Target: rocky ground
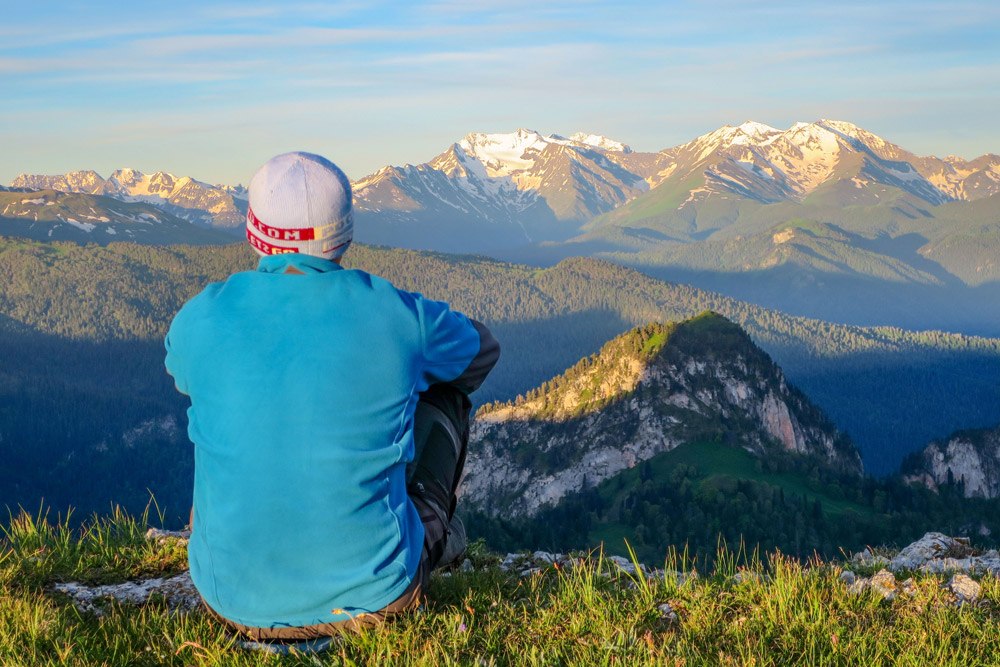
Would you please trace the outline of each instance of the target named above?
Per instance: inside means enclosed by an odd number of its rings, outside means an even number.
[[[1000,577],[1000,554],[997,550],[981,551],[975,549],[968,538],[931,532],[895,553],[870,548],[854,554],[842,564],[839,578],[851,594],[862,594],[869,591],[886,600],[914,596],[918,588],[913,574],[951,575],[942,585],[957,605],[976,604],[982,596],[982,587],[973,577],[989,576]],[[697,570],[683,572],[651,567],[619,556],[608,556],[593,552],[571,554],[536,551],[500,555],[478,553],[475,558],[465,558],[454,570],[468,572],[492,568],[509,575],[525,578],[551,570],[570,571],[580,566],[595,567],[605,576],[624,576],[637,582],[644,579],[661,580],[668,576],[680,585],[699,577]],[[170,608],[180,611],[194,610],[201,602],[188,572],[169,577],[138,579],[110,585],[88,585],[77,582],[56,583],[52,588],[71,597],[79,610],[101,615],[101,602],[113,600],[130,605],[141,605],[153,599],[163,600]],[[190,532],[150,529],[146,536],[148,540],[161,544],[186,545]],[[732,575],[736,584],[748,577],[765,578],[769,575],[741,569]],[[676,615],[665,602],[660,610],[668,617]],[[452,571],[444,570],[436,576],[451,577]]]

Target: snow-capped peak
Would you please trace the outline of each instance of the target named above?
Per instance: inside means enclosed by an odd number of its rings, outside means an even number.
[[[859,141],[878,154],[893,159],[897,159],[901,150],[881,137],[848,122],[823,119],[815,123],[848,138]]]
[[[578,132],[567,138],[557,134],[543,135],[533,130],[521,128],[512,133],[469,133],[456,146],[465,157],[473,158],[482,164],[490,176],[506,176],[532,169],[538,154],[550,145],[555,145],[578,149],[584,147],[590,147],[612,152],[631,153],[632,149],[626,145],[602,135]]]
[[[783,133],[783,136],[796,144],[806,142],[819,142],[834,150],[839,134],[838,132],[819,123],[796,122],[790,129]]]
[[[698,137],[694,140],[680,147],[681,150],[693,150],[697,155],[697,159],[701,160],[719,150],[728,148],[735,145],[742,146],[758,146],[768,143],[781,135],[782,131],[765,124],[748,120],[738,126],[726,125],[714,131]]]
[[[125,168],[114,171],[108,180],[117,182],[122,188],[127,188],[143,180],[145,176],[141,171],[131,168]]]
[[[761,139],[781,132],[782,131],[769,125],[751,120],[747,120],[734,129],[739,130],[745,136]]]
[[[513,133],[470,133],[457,144],[467,155],[475,158],[484,164],[493,175],[505,175],[516,170],[527,169],[534,165],[534,160],[524,155],[530,151],[540,151],[549,143],[548,139],[535,131],[522,128]]]
[[[606,150],[625,153],[631,153],[632,149],[625,144],[611,139],[605,136],[601,135],[578,132],[569,137],[570,141],[587,145]],[[550,138],[554,138],[563,139],[557,135],[551,135]]]

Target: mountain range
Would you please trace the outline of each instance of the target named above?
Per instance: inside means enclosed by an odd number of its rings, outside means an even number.
[[[684,144],[655,153],[640,153],[607,138],[547,136],[521,129],[511,134],[471,134],[426,164],[388,168],[357,182],[358,239],[386,245],[449,251],[481,252],[509,260],[545,265],[573,255],[599,257],[635,267],[662,279],[690,284],[796,314],[861,325],[882,324],[1000,335],[1000,320],[992,315],[1000,306],[1000,156],[986,155],[973,159],[921,157],[848,122],[822,120],[781,130],[756,122],[724,127]]]
[[[242,227],[246,211],[247,191],[243,186],[210,185],[186,176],[180,177],[162,171],[149,174],[128,168],[115,170],[107,180],[92,170],[75,171],[60,175],[43,175],[21,174],[11,182],[11,188],[30,190],[54,190],[66,193],[101,195],[129,203],[146,203],[160,208],[178,218],[203,226],[229,229]]]
[[[27,190],[18,188],[0,192],[0,233],[45,241],[67,241],[107,243],[125,241],[152,244],[165,244],[176,243],[180,240],[192,244],[215,244],[231,242],[232,237],[217,230],[195,225],[158,206],[143,202],[127,202],[110,196],[74,193],[51,189]]]
[[[357,240],[374,244],[452,252],[488,254],[501,259],[546,266],[570,256],[593,256],[632,266],[658,278],[690,284],[794,314],[859,325],[887,324],[916,329],[935,328],[991,336],[1000,334],[1000,261],[1000,156],[989,154],[970,160],[919,156],[851,123],[823,119],[779,129],[753,121],[717,129],[684,144],[656,152],[641,152],[599,134],[547,135],[523,129],[507,134],[470,133],[424,164],[386,167],[354,181]],[[20,175],[11,185],[19,189],[47,187],[150,204],[195,224],[241,234],[245,189],[209,185],[187,177],[117,170],[107,180],[90,171],[57,176]],[[35,212],[23,206],[0,215],[0,229],[45,240],[47,228],[9,224],[31,218]],[[64,225],[63,239],[106,242],[83,230]],[[86,201],[95,218],[107,217],[104,199]],[[196,242],[180,227],[165,234],[175,242]]]
[[[681,145],[656,152],[636,152],[624,143],[599,135],[577,133],[567,137],[522,129],[508,134],[470,133],[424,164],[385,167],[352,182],[358,212],[371,216],[375,227],[413,226],[403,236],[426,249],[442,250],[435,227],[456,219],[466,228],[487,224],[504,231],[502,244],[511,247],[573,236],[624,220],[655,219],[664,201],[683,196],[674,210],[694,209],[712,199],[743,198],[763,203],[836,201],[841,206],[876,202],[893,188],[928,205],[985,199],[1000,192],[1000,155],[987,154],[971,160],[918,156],[849,122],[823,120],[797,123],[785,131],[754,121],[723,127]],[[245,212],[246,190],[243,186],[214,185],[164,172],[147,174],[129,168],[115,170],[107,180],[90,169],[58,175],[21,174],[9,184],[14,188],[106,195],[125,201],[157,204],[185,219],[221,227],[239,227]],[[479,236],[464,251],[490,247]],[[583,227],[585,223],[617,209],[619,213]]]
[[[583,235],[580,240],[594,238],[596,229],[620,227],[636,228],[635,222],[676,219],[687,224],[673,231],[677,240],[693,241],[734,221],[714,219],[717,208],[733,208],[720,202],[746,200],[766,205],[784,202],[849,205],[869,204],[901,192],[925,206],[987,198],[1000,191],[1000,156],[986,155],[970,161],[957,158],[920,157],[848,122],[822,120],[781,130],[750,120],[738,126],[725,126],[679,146],[652,153],[638,153],[621,143],[601,136],[576,134],[568,138],[522,129],[510,134],[470,134],[425,164],[385,168],[354,183],[359,211],[374,214],[370,242],[392,237],[397,245],[443,250],[447,242],[435,228],[449,220],[460,221],[467,234],[474,228],[480,233],[465,250],[497,250],[500,242],[510,247]],[[641,241],[643,229],[639,227],[633,238]]]

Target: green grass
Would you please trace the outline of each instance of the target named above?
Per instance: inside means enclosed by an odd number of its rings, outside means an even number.
[[[642,355],[646,357],[652,357],[661,350],[666,343],[668,338],[668,332],[664,331],[663,332],[655,333],[646,340],[642,348]]]
[[[145,520],[120,515],[90,521],[80,532],[26,514],[14,519],[0,545],[0,664],[9,665],[767,665],[994,665],[1000,652],[1000,584],[992,577],[983,578],[983,603],[954,608],[937,577],[921,577],[915,597],[886,602],[868,594],[852,596],[838,579],[840,566],[816,561],[803,564],[772,553],[765,562],[721,551],[714,570],[680,584],[673,574],[653,579],[613,574],[598,553],[572,568],[552,568],[524,578],[497,570],[494,558],[478,553],[476,572],[433,577],[426,609],[383,627],[343,636],[332,651],[318,656],[274,656],[240,650],[222,628],[200,612],[172,613],[159,601],[140,607],[108,604],[100,618],[77,610],[50,587],[54,582],[80,579],[108,581],[180,571],[185,563],[175,547],[153,545],[144,541]],[[657,607],[668,602],[678,619],[666,619]],[[738,582],[732,576],[739,570],[758,574]],[[677,560],[666,563],[668,571],[676,568]]]
[[[884,602],[870,595],[852,596],[838,579],[839,566],[815,561],[804,565],[773,553],[765,562],[721,553],[714,571],[680,585],[674,575],[648,580],[623,574],[609,575],[599,553],[572,569],[550,569],[524,579],[484,565],[496,559],[478,556],[478,571],[433,577],[427,609],[381,628],[344,636],[332,651],[318,656],[276,656],[241,651],[224,630],[201,613],[173,614],[156,601],[139,608],[110,603],[101,618],[77,611],[66,598],[51,591],[52,582],[81,579],[105,581],[176,571],[184,566],[174,548],[153,546],[142,539],[146,523],[120,514],[92,521],[80,533],[26,514],[13,520],[0,547],[0,662],[5,665],[443,665],[455,664],[518,665],[766,665],[817,664],[987,665],[1000,655],[1000,587],[995,579],[985,578],[982,606],[954,608],[934,576],[920,579],[916,598]],[[677,621],[666,619],[657,607],[666,602],[677,612]],[[742,569],[764,575],[736,582],[731,575]]]

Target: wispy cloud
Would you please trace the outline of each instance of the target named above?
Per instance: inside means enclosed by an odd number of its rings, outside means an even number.
[[[753,3],[737,0],[697,3],[578,0],[431,0],[427,2],[271,0],[213,3],[178,0],[127,14],[110,5],[57,1],[18,5],[7,13],[0,29],[0,80],[6,95],[0,122],[18,131],[1,133],[9,166],[79,150],[78,163],[113,150],[181,164],[199,160],[223,169],[277,146],[335,143],[360,170],[381,162],[426,159],[469,130],[506,130],[525,125],[548,131],[599,130],[647,150],[683,142],[720,124],[750,117],[774,124],[832,116],[877,126],[870,129],[896,137],[922,136],[927,153],[945,126],[982,134],[983,150],[1000,150],[999,116],[1000,62],[1000,3],[973,0],[810,3],[793,0]],[[252,151],[241,144],[247,135],[259,138]]]

